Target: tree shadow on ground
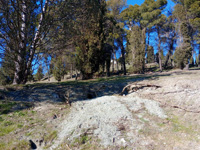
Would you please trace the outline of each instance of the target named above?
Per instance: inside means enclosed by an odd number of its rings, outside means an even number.
[[[31,104],[34,105],[34,103],[40,102],[59,103],[65,103],[66,101],[66,95],[68,99],[68,100],[73,103],[73,102],[91,99],[98,97],[115,95],[116,94],[120,94],[125,86],[131,83],[136,83],[140,81],[147,80],[156,80],[161,77],[165,77],[170,76],[173,74],[178,75],[189,74],[191,73],[180,71],[176,71],[174,72],[157,73],[129,76],[118,76],[106,78],[102,78],[90,80],[82,81],[81,80],[77,81],[72,81],[53,83],[41,83],[25,85],[22,89],[17,90],[13,90],[6,92],[6,96],[10,99],[15,102],[26,102]]]
[[[195,68],[191,68],[188,70],[200,70],[200,67],[193,67]]]
[[[19,111],[21,110],[30,108],[34,106],[34,104],[30,102],[28,102],[22,101],[18,102],[10,100],[0,100],[0,115],[7,114],[9,114],[11,112]]]

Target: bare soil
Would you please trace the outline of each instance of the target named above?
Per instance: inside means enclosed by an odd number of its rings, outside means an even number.
[[[23,108],[17,110],[15,105],[15,111],[0,115],[0,149],[30,149],[28,140],[32,140],[37,145],[37,149],[59,149],[63,150],[68,149],[86,149],[84,150],[103,149],[118,150],[122,149],[147,150],[200,150],[200,82],[200,70],[195,70],[185,71],[175,70],[173,71],[158,73],[152,73],[140,76],[132,75],[125,77],[94,82],[82,83],[36,84],[15,90],[11,90],[4,95],[11,100],[18,102],[25,102],[33,104],[33,107]],[[66,91],[70,93],[69,99],[70,99],[72,106],[64,104]],[[123,89],[126,85],[130,85],[130,88],[120,95]],[[88,100],[88,93],[92,96]]]

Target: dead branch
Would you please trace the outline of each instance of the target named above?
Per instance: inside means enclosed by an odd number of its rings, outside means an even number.
[[[139,84],[135,83],[133,84],[129,84],[123,88],[122,92],[119,94],[122,95],[128,93],[130,93],[138,91],[140,89],[142,89],[146,87],[151,87],[160,88],[160,86],[147,84]]]

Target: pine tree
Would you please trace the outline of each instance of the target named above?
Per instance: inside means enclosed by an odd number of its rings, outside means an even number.
[[[147,53],[147,63],[154,63],[154,50],[153,46],[148,46]]]
[[[39,47],[41,47],[41,39],[46,37],[48,31],[51,26],[52,22],[50,15],[50,10],[53,11],[55,5],[48,0],[43,1],[35,0],[21,0],[17,1],[9,0],[4,1],[0,1],[0,13],[1,11],[0,20],[0,34],[1,32],[0,49],[4,49],[6,48],[11,51],[10,55],[11,55],[15,65],[15,71],[14,75],[13,84],[24,84],[27,82],[28,74],[29,76],[32,65],[33,60],[35,55],[37,55],[36,50]]]
[[[149,32],[153,29],[151,28],[156,28],[156,32],[157,30],[159,41],[158,39],[159,58],[160,70],[162,70],[161,51],[161,27],[162,29],[161,24],[163,25],[164,24],[163,21],[165,18],[163,14],[162,16],[162,10],[166,7],[167,1],[165,0],[161,0],[157,1],[153,0],[145,0],[145,2],[140,6],[137,5],[133,6],[129,6],[129,8],[125,9],[122,13],[123,18],[126,25],[128,25],[128,26],[130,30],[132,29],[134,29],[130,27],[139,26],[140,26],[141,31],[142,29],[143,35],[141,41],[143,42],[142,45],[145,45],[145,53],[147,50],[148,46],[146,42],[146,32]],[[132,39],[128,39],[128,40],[131,46],[132,45],[131,40]],[[130,53],[130,52],[128,53],[132,55],[134,55]],[[144,57],[146,56],[144,55],[143,55]],[[135,57],[137,56],[132,56]]]
[[[36,80],[39,81],[43,78],[44,74],[43,76],[43,70],[41,65],[40,65],[35,76]]]
[[[191,45],[191,38],[190,33],[191,33],[189,29],[188,24],[184,23],[182,23],[180,29],[181,35],[183,39],[183,41],[177,48],[175,52],[175,59],[176,59],[175,61],[177,65],[177,67],[182,68],[180,69],[184,69],[186,67],[187,67],[186,69],[189,69],[189,61],[192,55],[192,51],[193,49]]]
[[[193,61],[190,61],[191,57],[193,57],[195,48],[196,42],[199,41],[200,21],[200,10],[199,8],[200,4],[199,0],[172,0],[176,3],[175,8],[173,14],[175,17],[177,21],[176,24],[176,30],[178,34],[178,49],[181,50],[182,48],[183,52],[182,55],[186,55],[186,56],[188,60],[187,61],[182,60],[183,64],[186,68],[187,69],[189,69],[189,63],[193,63]],[[186,49],[188,50],[186,53]],[[178,56],[177,54],[176,59]],[[188,51],[190,50],[191,52]]]
[[[164,65],[165,70],[168,66],[173,67],[173,57],[172,59],[174,48],[176,45],[176,38],[177,34],[175,29],[175,25],[174,22],[176,21],[172,14],[172,10],[171,9],[168,11],[168,15],[167,22],[164,26],[164,31],[166,36],[165,37],[164,44],[168,45],[165,47],[168,49],[167,53],[165,57],[164,64]]]
[[[64,77],[65,71],[65,67],[61,57],[57,57],[54,61],[53,59],[54,63],[53,70],[53,74],[55,78],[57,81],[61,81],[62,77]]]
[[[126,33],[124,29],[124,24],[122,22],[122,16],[120,14],[123,9],[126,5],[126,0],[108,0],[107,2],[107,6],[110,17],[111,15],[116,23],[113,27],[113,31],[112,34],[113,38],[112,43],[114,48],[116,45],[117,49],[115,50],[116,49],[112,49],[114,50],[113,52],[114,58],[117,63],[117,69],[119,69],[118,66],[118,62],[116,56],[116,50],[120,49],[121,50],[121,54],[122,68],[124,75],[126,75],[126,68],[125,51],[124,42],[126,37]],[[113,72],[114,70],[114,60],[113,62]]]
[[[104,46],[105,37],[104,32],[104,28],[106,7],[105,1],[100,2],[96,0],[94,1],[84,0],[82,3],[82,7],[80,11],[82,11],[82,15],[77,20],[77,24],[79,25],[77,28],[79,32],[79,39],[76,39],[76,65],[79,70],[80,70],[81,74],[81,78],[84,79],[92,78],[93,74],[99,70],[102,59],[101,58],[103,52]],[[90,17],[90,20],[87,20],[88,17]]]
[[[4,53],[3,59],[1,64],[0,79],[1,84],[5,85],[7,84],[11,84],[14,78],[15,68],[15,64],[12,57],[11,56],[13,55],[11,55],[9,50],[7,48]]]
[[[136,26],[132,28],[132,30],[130,40],[130,47],[133,57],[133,64],[132,68],[134,73],[144,73],[145,65],[145,45],[143,41],[145,39],[143,38],[145,33],[139,28],[141,27]]]

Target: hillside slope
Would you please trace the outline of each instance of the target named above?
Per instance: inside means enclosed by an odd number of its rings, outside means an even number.
[[[29,85],[21,89],[15,90],[10,90],[6,95],[10,102],[1,101],[0,132],[0,149],[30,149],[29,139],[36,144],[37,149],[83,149],[87,150],[100,149],[109,149],[116,150],[120,149],[167,150],[176,149],[187,150],[189,149],[196,150],[200,149],[200,91],[200,70],[188,71],[177,71],[137,76],[133,76],[118,78],[112,78],[100,81],[82,83],[75,83],[43,84]],[[72,106],[64,103],[66,92],[70,94],[69,98]],[[2,106],[7,107],[14,111],[10,112],[4,111]]]

